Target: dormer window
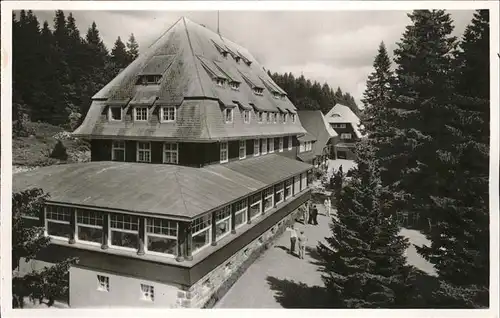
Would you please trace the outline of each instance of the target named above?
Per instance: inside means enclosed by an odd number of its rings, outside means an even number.
[[[272,94],[275,99],[280,99],[281,94],[280,94],[277,92],[273,92]]]
[[[267,117],[266,115],[267,118],[266,119],[267,123],[271,123],[272,122],[271,117],[271,113],[269,112],[267,112]]]
[[[234,60],[237,62],[235,63],[239,63],[241,58],[238,56],[234,56]]]
[[[224,119],[225,123],[232,123],[233,121],[233,109],[231,108],[226,108],[223,113],[224,115]]]
[[[221,53],[224,58],[227,58],[228,54],[228,52],[221,52]]]
[[[108,119],[111,121],[121,121],[122,119],[122,107],[120,106],[110,106],[108,111],[109,111],[108,115]]]
[[[141,75],[138,80],[137,83],[137,85],[157,85],[160,83],[162,76],[160,75]]]
[[[280,94],[280,99],[284,99],[282,100],[286,99],[286,94]]]
[[[264,89],[259,87],[255,87],[254,86],[253,91],[256,95],[263,95],[263,93]]]
[[[175,122],[176,120],[176,108],[174,107],[162,107],[161,110],[161,122]]]
[[[234,82],[230,82],[229,84],[231,88],[232,89],[238,91],[239,89],[240,83],[236,82],[232,81]]]
[[[258,123],[262,123],[263,121],[263,112],[259,112],[258,115]]]
[[[134,110],[134,120],[137,121],[147,121],[148,119],[148,107],[135,107]]]
[[[284,114],[283,115],[283,123],[287,123],[287,117],[288,117],[286,113]]]
[[[296,121],[296,114],[291,114],[292,123],[295,123]]]
[[[269,123],[270,122],[271,123],[275,122],[275,114],[271,112],[270,115]]]
[[[225,79],[221,78],[216,78],[215,81],[217,86],[224,87],[225,83]]]

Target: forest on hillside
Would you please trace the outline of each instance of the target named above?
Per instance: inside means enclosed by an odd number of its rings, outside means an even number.
[[[353,97],[348,91],[344,93],[339,86],[335,91],[326,83],[320,84],[319,82],[306,79],[303,75],[296,77],[291,73],[280,74],[268,72],[268,73],[272,78],[282,89],[286,91],[291,102],[300,110],[321,110],[325,115],[335,104],[339,103],[349,107],[355,114],[359,115],[359,109]]]
[[[72,129],[83,119],[90,106],[91,97],[96,93],[125,67],[139,55],[139,48],[134,35],[130,35],[126,44],[118,36],[111,51],[104,45],[96,24],[92,23],[82,35],[71,12],[67,15],[61,10],[56,11],[52,29],[46,20],[41,26],[35,14],[31,11],[23,10],[13,16],[13,120],[27,118],[32,121],[37,122],[47,123]]]
[[[139,53],[139,47],[132,33],[125,44],[119,35],[110,51],[106,46],[94,21],[85,32],[81,32],[72,13],[67,14],[61,10],[56,11],[54,19],[50,25],[48,21],[41,23],[33,12],[23,10],[13,16],[13,120],[18,122],[27,121],[46,123],[72,130],[83,120],[91,103],[91,97],[137,57]],[[338,102],[349,106],[357,113],[358,109],[351,94],[342,92],[339,86],[335,92],[329,85],[311,81],[303,76],[295,77],[290,73],[286,74],[268,73],[288,94],[292,102],[300,109],[319,109],[326,113]],[[22,133],[20,125],[14,125],[14,134]]]

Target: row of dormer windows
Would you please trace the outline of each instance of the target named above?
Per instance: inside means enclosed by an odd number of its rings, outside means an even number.
[[[258,111],[254,113],[256,117],[257,123],[261,124],[262,123],[278,123],[278,117],[280,122],[286,124],[288,121],[289,116],[291,123],[296,123],[296,114],[279,113],[273,112]],[[224,123],[233,123],[234,119],[234,108],[224,108],[223,112]],[[252,119],[251,112],[250,110],[243,110],[242,112],[243,122],[246,124],[250,123]]]
[[[279,118],[281,123],[287,123],[289,116],[292,123],[296,123],[296,114],[279,113],[273,112],[257,111],[255,116],[258,123],[277,123]],[[175,122],[177,118],[177,108],[170,106],[160,107],[160,122],[162,123]],[[145,122],[149,120],[149,108],[146,106],[137,106],[133,108],[133,120],[139,122]],[[110,106],[108,112],[109,121],[122,121],[123,117],[123,108],[120,106]],[[225,123],[234,123],[234,108],[225,108],[223,111],[223,119]],[[251,110],[242,110],[243,121],[247,124],[251,122],[252,119]]]
[[[167,107],[160,107],[160,122],[175,122],[177,115],[177,111],[176,107],[169,106]],[[144,122],[149,120],[149,108],[146,106],[137,106],[133,108],[133,121]],[[120,106],[110,106],[108,111],[108,115],[109,121],[122,121],[123,117],[123,108]]]

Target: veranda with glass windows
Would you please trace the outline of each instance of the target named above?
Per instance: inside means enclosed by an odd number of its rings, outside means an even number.
[[[68,240],[69,245],[77,243],[98,246],[103,250],[114,249],[134,252],[138,255],[147,254],[174,258],[178,261],[189,260],[200,251],[209,246],[214,246],[222,239],[235,233],[246,224],[256,223],[261,216],[271,213],[273,208],[280,207],[305,190],[310,184],[308,176],[310,173],[304,172],[239,200],[191,220],[180,220],[158,217],[152,217],[122,213],[107,212],[94,210],[47,204],[41,219],[47,235],[57,240]]]

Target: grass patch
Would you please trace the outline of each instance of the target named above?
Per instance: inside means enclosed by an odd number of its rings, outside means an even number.
[[[59,160],[49,157],[58,141],[54,136],[65,131],[63,128],[45,123],[30,123],[26,124],[34,134],[27,137],[13,137],[12,144],[13,165],[18,166],[34,167],[39,166],[86,161],[90,158],[90,147],[87,141],[79,139],[66,139],[61,141],[67,150],[68,156],[67,160]]]

